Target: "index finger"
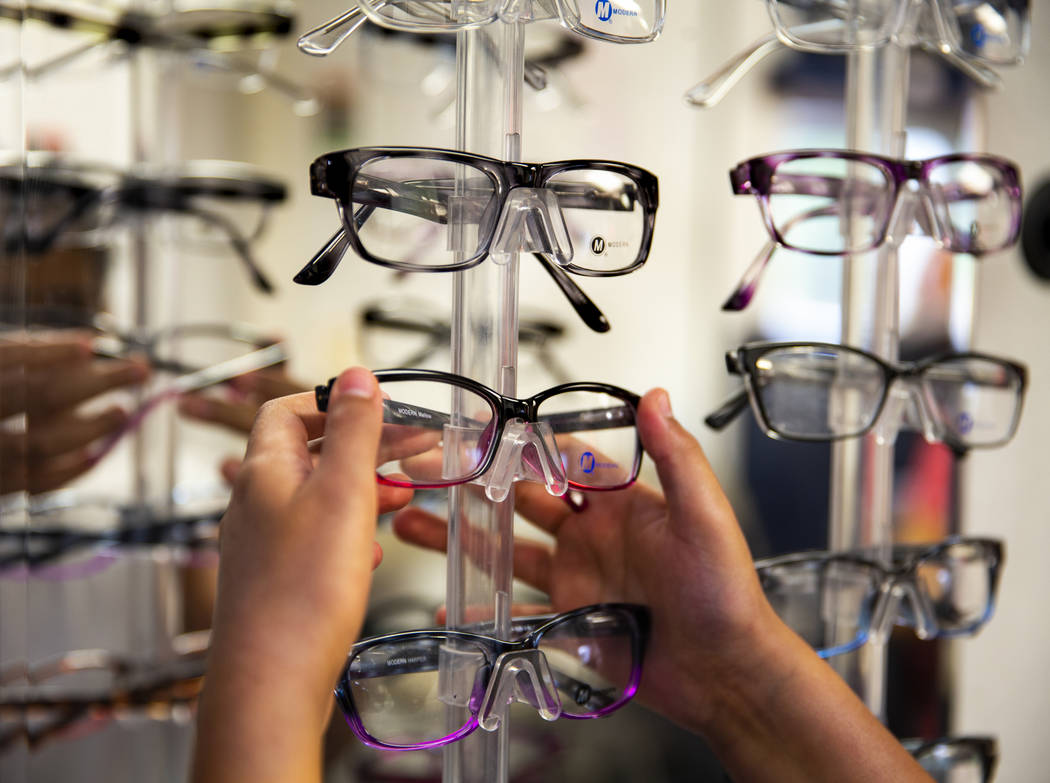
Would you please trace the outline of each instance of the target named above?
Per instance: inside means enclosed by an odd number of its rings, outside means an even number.
[[[320,436],[324,430],[324,415],[317,410],[313,392],[304,392],[269,401],[261,406],[256,416],[249,437],[245,455],[246,460],[262,456],[294,454],[310,463],[310,455],[307,444],[309,440]]]

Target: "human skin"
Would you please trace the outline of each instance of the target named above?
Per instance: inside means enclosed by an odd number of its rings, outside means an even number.
[[[6,456],[0,465],[0,495],[23,491],[36,494],[60,488],[90,470],[96,463],[91,446],[95,443],[118,432],[128,420],[128,413],[118,405],[85,410],[84,404],[112,390],[139,386],[148,379],[150,372],[147,363],[131,360],[94,358],[89,335],[72,330],[0,339],[0,420],[6,422],[24,414],[24,425],[0,427],[0,452]]]
[[[927,775],[825,662],[778,618],[762,593],[748,548],[733,512],[697,441],[674,419],[666,392],[654,389],[640,401],[637,424],[646,451],[656,466],[663,492],[639,483],[622,492],[587,493],[584,509],[576,511],[535,483],[516,484],[516,510],[555,539],[552,547],[532,540],[518,540],[514,549],[514,575],[549,595],[555,612],[595,603],[622,601],[647,604],[652,612],[652,631],[639,698],[680,725],[705,737],[736,783],[930,781]],[[404,540],[432,549],[444,549],[447,532],[444,520],[411,506],[394,517],[395,533]]]
[[[778,618],[762,594],[744,538],[699,445],[673,418],[666,393],[656,389],[641,399],[637,422],[644,446],[656,465],[664,493],[640,484],[619,493],[591,493],[586,509],[576,512],[538,486],[519,484],[517,504],[522,514],[555,536],[552,548],[521,542],[515,553],[516,574],[549,593],[557,611],[606,600],[647,603],[654,622],[640,698],[678,723],[706,737],[736,783],[930,781],[926,774],[828,666]],[[326,420],[307,393],[268,403],[258,416],[223,526],[220,580],[207,679],[199,711],[194,783],[273,780],[315,783],[321,779],[321,738],[331,705],[331,688],[362,623],[373,556],[375,512],[407,503],[409,492],[376,485],[374,471],[381,426],[381,401],[370,373],[356,368],[339,377]],[[403,509],[395,522],[400,537],[433,548],[443,547],[445,522],[418,509]],[[325,446],[318,460],[312,456],[306,442],[325,433]]]

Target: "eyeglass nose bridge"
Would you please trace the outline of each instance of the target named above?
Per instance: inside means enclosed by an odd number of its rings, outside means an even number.
[[[899,247],[906,237],[913,234],[928,236],[943,245],[950,241],[950,237],[942,223],[934,204],[934,197],[928,186],[912,180],[900,188],[893,211],[889,219],[886,240],[887,244],[894,248]]]
[[[942,437],[942,429],[929,407],[920,379],[917,375],[909,372],[896,377],[890,383],[885,404],[874,427],[874,432],[879,443],[894,443],[897,435],[903,429],[920,432],[927,441],[936,442]]]
[[[494,731],[501,725],[510,705],[516,701],[533,706],[546,721],[554,721],[561,715],[562,709],[554,677],[545,655],[538,649],[506,651],[497,658],[478,716],[478,726],[487,731]]]
[[[508,194],[498,221],[490,248],[490,255],[496,263],[508,263],[512,254],[524,252],[540,253],[563,267],[568,266],[573,260],[573,248],[563,214],[554,191],[547,188],[515,187]]]
[[[912,578],[901,576],[895,576],[883,587],[877,609],[872,619],[871,638],[877,642],[886,642],[895,625],[910,625],[920,639],[928,639],[937,635],[938,627],[935,615],[922,593]]]
[[[564,495],[568,488],[568,481],[551,426],[545,422],[528,422],[515,418],[505,423],[501,439],[489,469],[473,483],[484,485],[487,498],[494,502],[502,502],[507,498],[511,485],[518,480],[529,480],[544,484],[549,493],[556,496]]]

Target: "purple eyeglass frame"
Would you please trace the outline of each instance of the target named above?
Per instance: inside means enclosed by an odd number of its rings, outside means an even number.
[[[499,656],[507,652],[537,649],[542,637],[554,627],[587,614],[599,612],[614,612],[629,620],[628,630],[630,637],[632,660],[630,678],[620,697],[614,702],[591,713],[578,715],[562,712],[561,717],[575,720],[601,718],[620,708],[634,697],[641,679],[644,655],[648,641],[651,624],[651,614],[647,606],[627,603],[603,603],[583,607],[561,614],[550,614],[512,619],[513,631],[527,634],[519,641],[506,641],[494,637],[463,631],[441,629],[400,632],[371,638],[355,644],[341,672],[334,695],[352,732],[366,745],[385,750],[420,750],[441,747],[462,739],[479,727],[477,708],[489,684],[489,677],[478,682],[470,699],[471,716],[462,727],[448,735],[432,740],[404,745],[386,743],[372,736],[365,728],[354,703],[349,678],[351,664],[360,654],[373,646],[422,639],[454,639],[473,642],[485,650],[487,657],[486,665],[491,668]]]
[[[882,245],[886,240],[903,186],[912,179],[925,189],[925,195],[936,203],[928,187],[930,172],[939,166],[962,162],[978,163],[995,169],[1002,177],[1003,188],[1010,200],[1011,218],[1010,230],[1004,241],[996,245],[982,248],[971,245],[941,224],[944,216],[938,215],[936,205],[932,216],[921,212],[916,216],[923,228],[948,251],[979,256],[1005,249],[1018,241],[1021,227],[1022,189],[1019,171],[1011,161],[998,156],[981,153],[955,153],[922,160],[903,160],[849,150],[805,149],[770,154],[743,161],[729,171],[732,190],[737,195],[754,195],[758,200],[764,224],[774,243],[767,246],[754,261],[723,306],[723,310],[738,311],[747,307],[757,290],[758,281],[776,246],[820,256],[846,256],[870,251]],[[791,160],[826,158],[862,162],[878,168],[886,178],[887,196],[874,204],[871,213],[881,212],[881,224],[870,242],[859,247],[840,250],[821,250],[799,246],[787,241],[774,221],[770,204],[774,183],[773,178],[777,167]]]
[[[923,185],[928,184],[931,171],[940,166],[962,162],[978,163],[993,168],[1002,174],[1004,190],[1011,200],[1011,228],[1008,241],[999,246],[978,250],[964,246],[953,246],[951,235],[946,232],[939,239],[949,251],[978,254],[998,251],[1016,242],[1020,232],[1022,191],[1019,171],[1011,161],[995,155],[980,153],[955,153],[922,160],[903,160],[849,150],[806,149],[776,153],[750,159],[739,164],[730,170],[730,182],[735,195],[754,195],[758,199],[764,222],[771,236],[780,246],[816,255],[846,255],[874,250],[884,242],[901,189],[908,182],[913,180]],[[841,252],[808,249],[788,242],[774,224],[769,204],[773,189],[773,176],[778,166],[791,161],[814,158],[841,159],[869,164],[881,170],[886,176],[887,186],[893,188],[886,198],[883,223],[871,242],[858,249]]]

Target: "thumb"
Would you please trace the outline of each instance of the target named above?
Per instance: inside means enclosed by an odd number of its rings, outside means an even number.
[[[706,525],[723,525],[727,519],[735,525],[735,515],[700,445],[673,416],[667,391],[654,388],[640,400],[637,422],[644,449],[654,461],[667,504],[672,528],[684,535],[691,535],[698,523]]]
[[[382,403],[375,377],[367,369],[356,367],[343,372],[333,385],[325,421],[325,435],[319,462],[310,479],[313,489],[322,491],[327,502],[342,505],[354,498],[375,497],[375,474],[376,458],[382,427]]]

